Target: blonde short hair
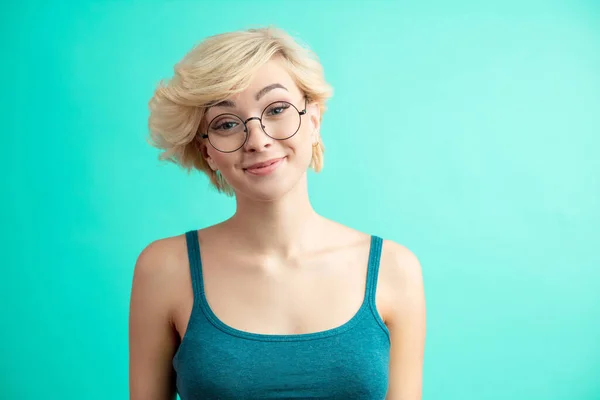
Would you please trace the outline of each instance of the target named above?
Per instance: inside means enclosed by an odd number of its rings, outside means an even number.
[[[218,191],[232,195],[233,190],[220,174],[214,172],[208,165],[201,153],[197,134],[204,117],[206,109],[211,105],[247,88],[254,72],[274,56],[281,56],[285,67],[300,89],[305,94],[309,101],[318,103],[322,116],[326,108],[325,104],[332,94],[332,88],[325,80],[322,66],[317,57],[308,47],[302,45],[283,30],[272,27],[266,27],[224,33],[208,37],[192,49],[174,66],[174,75],[170,80],[160,82],[149,103],[150,113],[149,119],[150,141],[152,145],[162,150],[159,159],[173,162],[190,171],[195,169],[206,173]],[[324,146],[319,135],[319,143],[313,147],[313,157],[310,165],[317,173],[322,169]]]

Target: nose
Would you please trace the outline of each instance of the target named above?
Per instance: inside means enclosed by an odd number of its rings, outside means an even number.
[[[248,135],[244,148],[246,151],[253,152],[262,151],[269,148],[272,145],[273,139],[268,136],[264,131],[262,127],[262,121],[257,117],[251,117],[246,122],[247,135]],[[254,123],[253,120],[257,120]]]

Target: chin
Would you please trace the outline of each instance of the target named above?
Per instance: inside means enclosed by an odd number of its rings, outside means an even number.
[[[237,169],[230,175],[232,179],[228,181],[233,187],[237,197],[242,197],[254,201],[270,202],[279,200],[302,185],[302,181],[307,179],[307,171],[309,167],[311,154],[307,154],[306,157],[286,157],[284,163],[275,170],[270,172],[266,171],[264,174],[256,175],[243,170]]]
[[[306,179],[306,170],[305,172],[291,168],[284,172],[287,173],[280,176],[273,176],[272,179],[262,180],[257,180],[253,177],[250,179],[242,179],[236,183],[234,187],[236,194],[241,197],[256,201],[268,202],[277,201],[296,189],[301,184],[303,179]]]
[[[241,185],[240,190],[236,189],[236,193],[250,200],[268,202],[277,201],[293,190],[298,183],[298,180],[284,179],[278,179],[270,182],[258,183],[253,183]]]

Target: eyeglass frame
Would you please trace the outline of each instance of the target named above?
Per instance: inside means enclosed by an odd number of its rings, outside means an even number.
[[[235,117],[241,121],[244,125],[245,138],[241,145],[234,150],[226,151],[221,150],[214,146],[210,140],[208,133],[201,133],[201,137],[208,140],[211,146],[216,150],[222,153],[232,153],[244,147],[248,141],[249,135],[247,123],[252,120],[256,120],[260,121],[260,126],[263,133],[273,140],[287,140],[295,136],[300,129],[302,123],[302,119],[301,117],[307,113],[307,104],[308,100],[307,96],[304,96],[305,102],[305,107],[301,112],[293,103],[283,100],[276,101],[268,104],[261,113],[261,117],[254,116],[244,120],[236,114],[230,113],[222,113],[212,118],[207,126],[209,128],[216,119],[225,115],[230,115]],[[262,122],[262,116],[267,109],[274,104],[280,103],[284,103],[284,102],[289,104],[298,112],[300,120],[297,130],[289,136],[283,139],[274,138],[265,131],[265,127]]]

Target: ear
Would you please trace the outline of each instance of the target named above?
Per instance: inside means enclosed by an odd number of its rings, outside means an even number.
[[[206,139],[198,138],[197,141],[199,150],[202,156],[213,171],[215,171],[218,169],[214,161],[208,152],[208,145]]]
[[[307,112],[310,118],[311,127],[312,135],[312,143],[315,144],[319,142],[320,138],[320,133],[321,112],[319,104],[316,102],[312,102],[307,106],[308,108]]]

